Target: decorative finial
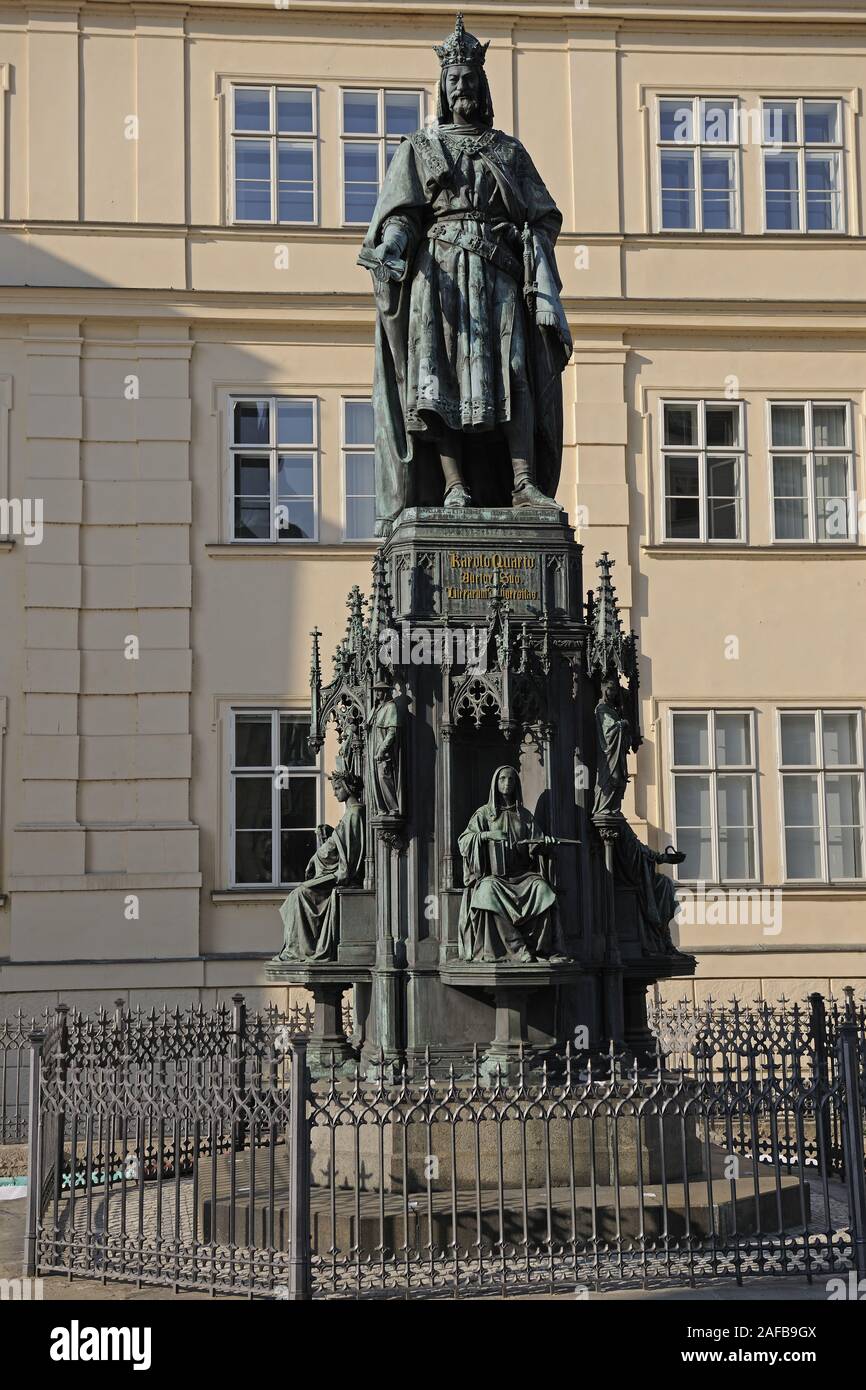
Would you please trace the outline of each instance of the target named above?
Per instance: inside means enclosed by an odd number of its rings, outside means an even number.
[[[473,35],[465,29],[462,12],[457,13],[454,32],[441,45],[434,45],[434,50],[437,54],[442,68],[455,65],[476,67],[480,68],[484,66],[489,41],[483,44]]]

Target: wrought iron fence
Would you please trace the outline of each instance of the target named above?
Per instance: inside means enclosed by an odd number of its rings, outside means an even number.
[[[245,1007],[235,1014],[233,1006],[145,1009],[127,1009],[120,999],[112,1011],[101,1008],[91,1015],[60,1005],[57,1011],[45,1008],[39,1016],[19,1012],[0,1021],[0,1144],[26,1143],[28,1135],[28,1096],[31,1035],[35,1029],[50,1030],[54,1017],[66,1017],[66,1050],[70,1059],[82,1056],[110,1058],[136,1057],[142,1058],[159,1054],[169,1057],[191,1056],[215,1062],[225,1058],[232,1047],[255,1056],[268,1038],[280,1050],[292,1035],[311,1033],[314,1013],[310,1005],[296,1002],[286,1011],[271,1005],[260,1013],[248,1015]],[[343,1004],[343,1026],[348,1033],[352,1028],[352,1008],[348,995]]]
[[[476,1060],[464,1075],[443,1075],[430,1059],[411,1076],[384,1065],[310,1077],[304,1036],[287,1037],[279,1020],[246,1012],[238,997],[231,1009],[112,1029],[61,1016],[50,1037],[32,1039],[28,1269],[279,1298],[468,1295],[683,1280],[856,1271],[866,1277],[866,1182],[863,1159],[862,1031],[856,1017],[838,1015],[832,1063],[821,1065],[817,1039],[772,1037],[772,1053],[761,1051],[748,1027],[697,1041],[673,1059],[659,1048],[650,1062],[568,1053],[538,1069],[522,1060],[516,1075],[493,1076]],[[841,1169],[835,1156],[831,1114],[838,1118]]]

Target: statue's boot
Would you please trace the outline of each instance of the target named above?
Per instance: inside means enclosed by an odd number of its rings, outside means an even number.
[[[463,508],[471,505],[471,496],[465,485],[461,482],[456,482],[450,486],[446,492],[444,499],[444,506],[447,508]]]
[[[531,506],[553,508],[559,510],[563,509],[556,501],[545,494],[535,484],[533,467],[526,461],[516,461],[513,466],[514,480],[513,484],[512,507]]]

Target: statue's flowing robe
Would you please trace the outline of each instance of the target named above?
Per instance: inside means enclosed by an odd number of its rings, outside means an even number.
[[[371,794],[373,807],[377,814],[399,816],[402,812],[404,803],[403,792],[403,764],[401,740],[401,712],[395,700],[388,699],[376,709],[370,721],[370,743],[369,752],[371,775]],[[379,753],[386,751],[386,759],[379,761]]]
[[[628,755],[631,738],[631,726],[616,709],[602,701],[597,705],[595,713],[597,740],[597,768],[596,789],[593,810],[594,815],[619,812],[628,780]]]
[[[464,889],[458,927],[458,952],[461,960],[490,961],[517,956],[526,946],[539,957],[564,953],[556,910],[556,892],[534,864],[527,847],[518,845],[518,840],[544,837],[543,832],[532,813],[523,804],[519,790],[515,806],[505,807],[495,785],[501,768],[493,774],[489,802],[474,813],[458,842],[463,861]],[[492,843],[481,838],[484,831],[505,830],[505,842]]]
[[[282,904],[280,911],[284,926],[284,940],[278,959],[304,962],[335,959],[337,943],[336,919],[337,903],[335,889],[339,886],[349,886],[363,881],[365,858],[364,808],[360,805],[348,805],[339,823],[312,856],[306,869],[305,882],[295,887]]]
[[[455,430],[483,433],[511,419],[514,390],[531,390],[534,409],[536,483],[551,497],[557,489],[562,451],[562,372],[573,348],[559,293],[561,286],[553,251],[563,219],[522,144],[517,140],[493,129],[467,139],[449,125],[420,131],[400,144],[392,158],[360,257],[363,265],[390,222],[397,222],[409,235],[403,282],[374,280],[378,314],[374,389],[378,528],[411,503],[409,472],[416,440],[439,439],[442,423]],[[539,309],[554,315],[555,328],[540,328],[523,300],[523,227],[527,226]],[[475,238],[497,247],[494,261],[448,238]]]
[[[674,950],[669,925],[677,910],[677,900],[674,882],[667,876],[657,872],[656,867],[662,857],[642,842],[628,823],[624,822],[615,841],[614,866],[616,877],[636,891],[640,915],[644,949],[650,954],[669,953]]]

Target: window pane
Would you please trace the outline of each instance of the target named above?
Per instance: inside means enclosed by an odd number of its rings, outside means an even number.
[[[410,135],[420,127],[420,93],[407,93],[385,92],[385,134],[390,135]]]
[[[313,766],[316,762],[316,756],[309,747],[308,739],[310,730],[309,718],[297,716],[280,716],[280,764],[287,767],[296,766]]]
[[[676,404],[664,406],[665,444],[673,446],[696,447],[698,442],[698,408],[696,404]]]
[[[764,115],[764,141],[773,144],[793,143],[797,142],[797,107],[795,101],[787,102],[765,102],[763,107]]]
[[[378,145],[348,144],[344,146],[345,215],[348,221],[366,222],[371,218],[378,194]]]
[[[708,718],[705,713],[677,713],[673,715],[674,761],[675,766],[709,766],[709,753]]]
[[[817,766],[817,748],[814,716],[810,713],[784,713],[780,716],[782,760],[783,765],[798,766]]]
[[[375,528],[375,500],[373,496],[365,497],[347,498],[346,507],[346,536],[350,539],[368,539],[373,537]]]
[[[813,776],[801,777],[784,776],[783,780],[786,862],[788,878],[812,879],[821,877],[820,839],[817,778]]]
[[[277,442],[281,445],[311,445],[314,441],[314,402],[307,400],[281,399],[277,403]]]
[[[280,499],[281,511],[279,515],[278,539],[315,539],[314,505],[312,501],[290,500]],[[286,520],[285,510],[289,514]]]
[[[261,141],[237,140],[235,144],[235,212],[238,219],[252,221],[271,221],[270,162],[270,143]]]
[[[828,143],[832,144],[840,143],[839,132],[839,107],[837,102],[805,101],[804,106],[804,135],[806,144]]]
[[[661,160],[662,229],[694,229],[696,225],[695,216],[694,163],[692,153],[675,153],[664,149]]]
[[[281,222],[312,222],[314,218],[314,199],[313,150],[308,146],[289,145],[281,141],[278,147],[278,217]]]
[[[345,440],[346,445],[367,445],[372,447],[374,442],[374,423],[372,401],[346,401],[344,406],[345,412],[344,416]]]
[[[755,878],[754,847],[754,834],[751,829],[730,827],[719,831],[719,872],[721,880],[746,880]]]
[[[719,871],[721,879],[749,879],[755,876],[753,787],[751,777],[719,776],[718,783],[717,812],[719,833]]]
[[[801,404],[774,404],[771,408],[771,437],[773,446],[783,448],[802,448],[806,445],[805,430],[805,406]]]
[[[703,230],[731,230],[735,224],[734,190],[735,184],[734,155],[709,154],[704,151],[701,160]]]
[[[346,134],[378,134],[378,93],[374,91],[363,91],[355,92],[343,91],[343,129]]]
[[[858,716],[854,713],[839,713],[827,711],[823,713],[823,744],[824,762],[827,767],[857,765],[860,760],[858,741]]]
[[[270,441],[270,405],[268,401],[255,401],[251,402],[235,402],[233,411],[234,431],[234,443],[242,445],[268,445]]]
[[[235,824],[237,829],[244,830],[271,828],[272,816],[272,791],[273,783],[270,776],[254,777],[235,777]]]
[[[735,498],[729,500],[709,497],[707,507],[707,539],[720,541],[740,539],[739,504]]]
[[[659,104],[660,130],[660,138],[664,141],[692,142],[694,138],[694,125],[693,102],[681,99],[662,99]]]
[[[676,839],[678,848],[686,854],[687,869],[682,870],[691,879],[709,880],[713,877],[710,820],[710,802],[709,779],[677,776],[675,782]]]
[[[863,878],[863,842],[862,827],[828,827],[828,864],[830,879],[853,878]]]
[[[751,722],[750,715],[717,713],[715,720],[717,763],[719,767],[734,766],[748,766],[752,763],[751,740]]]
[[[740,408],[709,403],[705,408],[706,443],[708,447],[740,447]]]
[[[277,481],[278,499],[281,503],[294,497],[312,498],[314,489],[313,484],[314,471],[312,455],[281,455],[278,460],[278,472]]]
[[[317,779],[313,777],[299,777],[290,777],[288,786],[280,789],[280,804],[281,830],[304,828],[315,829],[317,818]]]
[[[813,407],[813,444],[816,449],[833,448],[844,448],[847,444],[847,408],[843,405],[820,405],[816,403]]]
[[[234,508],[234,538],[238,540],[270,540],[271,532],[271,505],[270,498],[256,499],[236,498]]]
[[[734,102],[709,99],[702,102],[703,112],[703,127],[702,138],[705,143],[733,143],[735,139],[735,127]]]
[[[234,761],[236,767],[272,767],[271,746],[272,723],[270,714],[238,713],[235,717],[235,750]]]
[[[234,486],[236,495],[245,498],[263,497],[267,499],[270,495],[270,466],[268,457],[259,455],[235,455],[234,464]]]
[[[740,776],[720,775],[718,779],[718,821],[720,832],[727,827],[751,828],[754,822],[752,799],[752,777]]]
[[[802,539],[808,536],[808,508],[805,458],[793,456],[789,457],[776,457],[773,461],[775,538],[781,540]]]
[[[821,877],[820,835],[817,828],[792,828],[785,831],[786,876],[791,879],[817,879]]]
[[[235,881],[239,884],[272,884],[272,836],[270,832],[254,831],[236,831],[235,840]]]
[[[717,458],[709,457],[707,464],[707,487],[708,495],[712,497],[736,497],[738,493],[738,460],[729,458]]]
[[[351,453],[346,455],[346,492],[349,497],[366,496],[371,496],[375,493],[374,474],[374,457],[372,453]]]
[[[818,454],[815,460],[816,516],[817,538],[830,540],[847,539],[850,533],[848,467],[848,459],[844,456]]]
[[[863,872],[862,851],[862,829],[860,809],[861,785],[861,775],[826,776],[826,805],[828,848],[828,864],[830,876],[840,878],[861,877]]]
[[[312,134],[314,129],[313,118],[313,93],[309,91],[296,91],[289,89],[277,89],[277,129],[279,133],[302,134]]]
[[[234,95],[235,114],[234,127],[236,131],[265,132],[270,131],[270,93],[268,89],[236,88]]]
[[[734,459],[709,458],[707,464],[708,532],[709,539],[725,540],[739,538],[738,461]]]
[[[698,539],[700,535],[698,488],[698,459],[693,457],[668,457],[666,461],[666,533],[667,539]]]
[[[764,152],[765,170],[766,227],[770,231],[795,231],[800,229],[797,155],[792,153],[778,153]]]
[[[841,228],[841,202],[838,154],[819,155],[806,153],[806,187],[807,229],[811,231],[835,231]]]
[[[314,830],[295,830],[281,833],[280,840],[281,855],[280,880],[282,884],[298,883],[304,880],[306,868],[316,849],[316,839]]]

